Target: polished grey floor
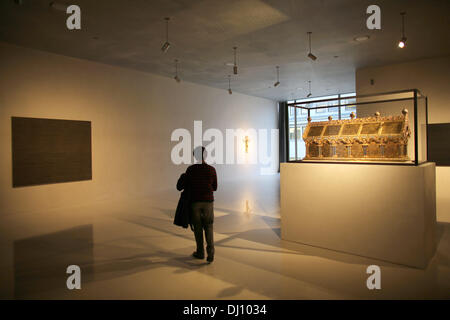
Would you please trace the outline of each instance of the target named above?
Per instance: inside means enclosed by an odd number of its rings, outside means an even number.
[[[225,183],[216,195],[214,232],[216,247],[215,261],[211,264],[189,257],[194,249],[193,232],[172,224],[178,193],[170,191],[155,197],[77,207],[69,210],[42,213],[38,219],[31,215],[28,219],[12,217],[2,223],[2,231],[7,238],[12,228],[24,228],[23,237],[3,245],[2,255],[12,257],[10,263],[2,260],[3,297],[27,298],[74,299],[377,299],[450,298],[450,223],[440,222],[438,251],[426,269],[422,270],[280,240],[279,197],[279,177],[266,177],[256,181]],[[82,290],[67,290],[65,267],[71,264],[80,265],[82,272]],[[381,290],[368,290],[366,286],[367,277],[366,268],[373,264],[381,267]],[[47,226],[34,230],[43,220]]]

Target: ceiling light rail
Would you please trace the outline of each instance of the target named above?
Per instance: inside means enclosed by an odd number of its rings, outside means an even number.
[[[402,18],[402,37],[398,43],[398,47],[402,49],[406,46],[406,41],[407,39],[405,35],[405,18],[406,12],[401,12],[400,14]]]
[[[314,61],[318,58],[313,54],[312,55],[311,44],[311,36],[312,32],[307,32],[309,39],[309,52],[307,56],[309,58]]]
[[[164,53],[166,53],[169,49],[171,45],[169,42],[169,22],[170,18],[169,17],[165,17],[164,19],[166,22],[166,40],[162,47],[161,46],[161,51]]]
[[[276,86],[280,85],[279,76],[279,66],[276,66],[277,76],[277,80],[274,84],[274,87],[278,87]]]

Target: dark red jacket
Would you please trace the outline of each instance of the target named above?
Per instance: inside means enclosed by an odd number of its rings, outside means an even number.
[[[186,182],[191,189],[191,202],[202,201],[214,201],[213,191],[217,191],[217,177],[215,168],[205,163],[200,164],[195,164],[188,167],[186,173]]]

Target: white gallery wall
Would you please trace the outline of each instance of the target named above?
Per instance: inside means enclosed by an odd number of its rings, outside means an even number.
[[[177,83],[172,79],[67,57],[1,44],[0,51],[0,131],[0,191],[1,215],[46,208],[76,205],[80,202],[94,202],[100,199],[141,196],[172,188],[187,165],[175,166],[171,160],[171,150],[177,143],[171,141],[171,133],[178,128],[186,128],[194,136],[194,120],[203,120],[203,132],[210,128],[216,128],[222,131],[225,139],[225,129],[241,128],[272,129],[277,127],[276,102],[236,93],[230,95],[225,91],[185,82]],[[93,180],[89,181],[20,188],[12,188],[11,159],[11,116],[92,121],[92,138]],[[216,165],[219,181],[260,175],[260,165]],[[239,147],[243,148],[243,142],[238,140]]]
[[[422,93],[428,97],[428,101],[429,123],[450,123],[450,92],[449,88],[450,78],[450,56],[443,57],[433,58],[398,64],[376,67],[361,68],[356,71],[356,90],[357,94],[366,94],[408,89],[419,89]],[[436,167],[437,199],[437,220],[450,222],[450,180],[450,167]],[[371,79],[375,83],[371,86]]]
[[[194,120],[202,120],[203,132],[210,128],[217,128],[225,135],[225,129],[277,129],[277,102],[236,93],[229,95],[227,91],[185,82],[178,83],[173,79],[121,68],[0,43],[0,259],[0,297],[11,297],[13,289],[13,247],[15,241],[50,233],[92,222],[91,212],[110,212],[121,203],[129,204],[132,199],[156,197],[169,194],[169,198],[177,199],[178,193],[175,189],[176,181],[187,165],[174,165],[171,160],[171,150],[178,143],[170,141],[174,129],[185,128],[194,136]],[[12,188],[11,120],[12,116],[92,121],[92,180],[17,188]],[[231,204],[235,199],[222,197],[227,189],[227,183],[232,186],[249,179],[259,179],[263,165],[253,164],[236,165],[215,165],[218,174],[219,188],[216,197]],[[236,148],[244,148],[244,141],[236,141]],[[250,148],[253,153],[256,142],[250,140]],[[274,146],[278,162],[278,139]],[[82,207],[76,215],[70,212]],[[279,190],[273,190],[274,197]],[[223,76],[226,82],[226,69]]]

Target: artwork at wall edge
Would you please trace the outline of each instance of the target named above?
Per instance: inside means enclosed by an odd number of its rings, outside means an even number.
[[[450,166],[450,123],[437,123],[435,124],[428,124],[428,161],[435,162],[437,166]]]

